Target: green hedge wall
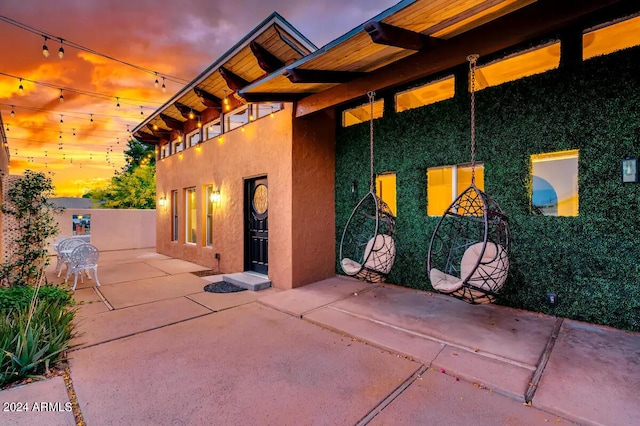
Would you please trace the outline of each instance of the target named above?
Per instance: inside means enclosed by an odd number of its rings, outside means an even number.
[[[558,69],[477,92],[477,159],[484,162],[486,190],[509,216],[513,242],[510,276],[498,303],[509,306],[632,330],[640,332],[640,184],[621,184],[621,159],[627,155],[640,157],[640,47],[585,61],[578,69]],[[391,101],[386,104],[384,117],[374,121],[376,173],[395,170],[397,177],[397,258],[388,282],[419,289],[432,290],[425,269],[429,241],[437,220],[426,215],[426,168],[469,162],[469,96],[461,96],[443,102],[395,114]],[[530,155],[579,148],[579,217],[549,217],[532,215],[530,211]],[[342,230],[355,203],[368,191],[368,122],[346,128],[338,128],[336,148],[336,241],[339,246]],[[558,293],[559,305],[553,309],[546,306],[545,297],[550,290]],[[358,194],[350,192],[353,181],[357,182]]]

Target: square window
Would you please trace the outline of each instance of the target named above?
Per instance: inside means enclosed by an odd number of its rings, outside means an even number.
[[[393,215],[397,217],[396,190],[396,174],[392,172],[385,172],[387,173],[380,174],[376,176],[376,192],[378,197],[382,199],[389,207]]]
[[[560,152],[531,155],[532,171],[532,189],[531,200],[534,213],[550,216],[578,216],[578,149]]]
[[[430,216],[441,216],[458,196],[467,188],[471,185],[471,178],[472,172],[471,165],[467,164],[457,165],[431,168],[427,169],[427,214]],[[475,181],[476,185],[480,190],[484,190],[484,168],[482,163],[476,163],[475,168]]]

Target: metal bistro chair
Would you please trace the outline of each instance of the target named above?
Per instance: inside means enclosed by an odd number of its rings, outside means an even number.
[[[56,253],[56,259],[57,261],[55,269],[56,273],[61,270],[63,264],[60,253],[59,248],[58,248],[60,243],[65,240],[71,238],[68,236],[63,235],[56,237],[56,238],[51,244],[52,247]]]
[[[69,268],[69,258],[73,250],[77,246],[86,244],[83,240],[76,238],[67,238],[58,243],[58,244],[55,248],[58,254],[58,259],[56,267],[57,277],[60,277],[63,265],[67,265],[67,271]]]
[[[74,248],[70,256],[65,281],[65,283],[72,273],[74,276],[74,282],[72,290],[76,289],[78,274],[83,282],[82,272],[86,272],[88,277],[91,278],[88,271],[93,271],[94,278],[98,287],[100,285],[97,272],[99,253],[98,249],[94,246],[89,244],[82,244]]]

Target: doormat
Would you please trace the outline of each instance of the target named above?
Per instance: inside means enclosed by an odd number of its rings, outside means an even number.
[[[218,282],[209,284],[204,287],[204,291],[208,292],[217,293],[227,293],[238,292],[248,290],[244,288],[222,281]]]
[[[192,274],[199,277],[216,275],[220,273],[219,272],[209,269],[208,270],[204,270],[189,272]]]

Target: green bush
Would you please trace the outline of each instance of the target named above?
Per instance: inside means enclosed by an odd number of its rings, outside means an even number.
[[[575,69],[559,69],[485,89],[477,93],[477,160],[484,162],[485,189],[509,216],[512,235],[509,278],[499,300],[501,304],[640,332],[640,220],[640,184],[621,184],[621,159],[628,155],[640,157],[640,80],[638,76],[640,48],[636,47],[586,61]],[[426,168],[470,162],[469,96],[464,94],[455,98],[396,114],[392,102],[386,102],[384,117],[375,120],[375,172],[395,171],[397,176],[397,209],[396,260],[388,282],[419,289],[431,290],[425,266],[430,238],[439,218],[427,217]],[[579,217],[533,216],[530,207],[530,155],[570,149],[579,149]],[[336,235],[338,244],[343,228],[358,198],[351,194],[352,182],[357,182],[360,198],[367,191],[369,175],[369,123],[338,129],[336,144]],[[551,291],[558,292],[559,304],[554,312],[545,302],[545,294]],[[378,93],[377,99],[393,100],[392,93]]]
[[[65,352],[69,347],[69,343],[74,334],[74,327],[72,321],[76,311],[69,308],[68,303],[53,299],[47,302],[41,300],[36,303],[32,316],[29,306],[13,309],[0,315],[0,387],[27,377],[32,377],[42,374],[52,366],[64,359]]]
[[[5,314],[13,310],[18,310],[28,308],[34,293],[34,287],[28,286],[19,286],[10,288],[0,288],[0,314]],[[38,295],[38,300],[47,304],[59,303],[65,305],[72,303],[72,299],[70,294],[67,290],[55,286],[47,285],[39,288]]]

